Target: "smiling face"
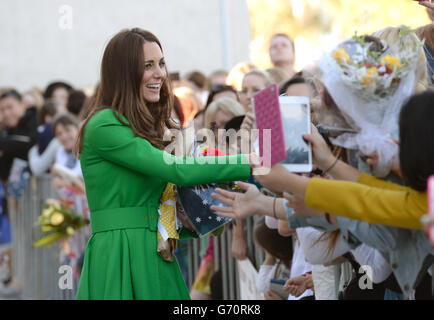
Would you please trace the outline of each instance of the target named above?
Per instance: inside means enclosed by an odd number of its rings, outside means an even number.
[[[145,62],[145,67],[142,79],[141,87],[145,101],[153,103],[160,101],[160,93],[163,82],[167,75],[165,63],[164,58],[162,52],[160,48],[156,42],[145,42],[143,46]]]

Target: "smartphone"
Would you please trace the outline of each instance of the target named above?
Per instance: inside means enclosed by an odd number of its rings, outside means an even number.
[[[308,97],[294,96],[281,96],[279,99],[280,110],[283,129],[286,154],[286,158],[280,163],[290,171],[299,173],[312,171],[312,149],[310,144],[303,139],[303,134],[310,134],[311,132],[310,105]]]
[[[429,177],[427,186],[427,190],[428,210],[428,214],[430,217],[434,217],[434,175],[433,175]],[[434,225],[432,225],[428,227],[428,235],[431,242],[434,246]]]
[[[285,281],[284,280],[276,279],[271,279],[270,282],[270,290],[277,294],[280,297],[285,300],[287,300],[289,295],[289,293],[284,290],[283,287],[285,283]]]

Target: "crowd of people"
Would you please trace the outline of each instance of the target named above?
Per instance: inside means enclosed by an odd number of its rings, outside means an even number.
[[[412,30],[402,27],[390,27],[338,45],[331,55],[341,68],[368,46],[371,51],[388,56],[382,66],[363,65],[367,71],[360,78],[364,87],[354,86],[351,92],[343,84],[355,83],[340,81],[351,74],[351,69],[331,79],[333,71],[327,61],[295,71],[295,44],[287,34],[277,33],[270,39],[269,52],[273,68],[262,70],[248,62],[239,63],[230,70],[216,70],[208,76],[199,71],[193,71],[181,77],[178,73],[169,73],[173,103],[170,116],[182,131],[192,129],[196,132],[204,128],[214,131],[215,141],[188,141],[184,156],[223,156],[228,144],[221,129],[253,131],[255,115],[252,105],[253,96],[270,85],[277,84],[281,95],[309,97],[311,110],[312,133],[303,137],[312,145],[314,169],[310,174],[294,174],[276,164],[268,175],[254,175],[238,185],[245,193],[236,193],[218,189],[213,196],[228,205],[214,208],[221,216],[233,218],[236,222],[226,226],[225,232],[232,232],[231,256],[239,260],[250,258],[245,219],[253,215],[265,215],[255,221],[253,245],[265,251],[265,259],[260,267],[257,287],[267,300],[376,299],[380,300],[429,299],[434,298],[432,270],[434,250],[425,229],[427,206],[427,179],[434,174],[434,23]],[[0,292],[19,292],[20,285],[12,272],[13,254],[11,247],[13,239],[9,218],[18,211],[18,200],[22,196],[31,176],[52,176],[52,185],[60,198],[86,199],[86,189],[79,159],[73,151],[83,123],[94,110],[95,101],[103,101],[107,83],[97,84],[91,96],[64,81],[50,83],[43,91],[36,88],[21,93],[12,88],[0,89],[0,282]],[[215,233],[202,239],[201,264],[189,294],[192,299],[221,299],[221,275],[215,267],[214,254]],[[62,242],[62,259],[73,266],[78,279],[85,259],[85,247],[71,240]],[[385,95],[367,89],[372,83],[372,73],[381,74],[396,74],[398,81],[392,81],[380,88]],[[175,254],[185,281],[189,267],[186,257],[186,242],[179,236]],[[368,105],[381,110],[384,99],[397,96],[391,103],[398,107],[371,112]],[[344,104],[361,105],[369,116],[360,116]],[[66,179],[58,167],[68,168],[74,175],[74,179]],[[434,4],[425,2],[430,17],[434,17]],[[274,280],[283,280],[282,290],[275,290]],[[377,127],[386,127],[387,138],[378,131]],[[362,132],[356,138],[348,136],[348,132]],[[79,207],[89,217],[87,205]],[[92,235],[88,229],[85,233],[86,241]],[[395,56],[406,58],[396,62]],[[362,91],[361,97],[353,96]]]

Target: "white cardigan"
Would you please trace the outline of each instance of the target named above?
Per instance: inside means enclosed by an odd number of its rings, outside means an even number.
[[[33,146],[29,151],[28,155],[29,165],[33,175],[36,176],[40,176],[46,173],[49,168],[55,161],[57,152],[61,145],[57,139],[53,138],[50,142],[47,147],[42,154],[39,154],[37,145]]]

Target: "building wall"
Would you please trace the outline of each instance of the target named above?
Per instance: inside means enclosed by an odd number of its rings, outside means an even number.
[[[0,0],[0,87],[13,86],[21,90],[36,86],[43,88],[52,80],[65,80],[78,87],[92,86],[98,81],[100,64],[104,48],[111,36],[124,28],[139,27],[155,33],[162,43],[168,67],[171,72],[179,71],[183,74],[194,69],[200,70],[208,74],[214,70],[225,67],[223,48],[221,9],[222,1],[226,2],[229,20],[229,64],[233,65],[238,62],[249,60],[249,50],[250,34],[248,9],[245,0],[81,0]]]

